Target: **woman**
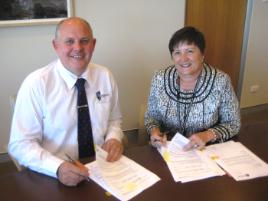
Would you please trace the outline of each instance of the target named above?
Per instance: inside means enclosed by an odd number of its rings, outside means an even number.
[[[204,62],[205,40],[203,34],[194,27],[184,27],[173,34],[169,44],[169,49],[174,65],[170,66],[155,73],[152,80],[151,89],[148,101],[148,107],[145,116],[145,124],[147,131],[150,135],[152,145],[157,146],[165,145],[166,138],[170,138],[177,132],[178,132],[189,138],[190,142],[185,147],[185,151],[194,147],[203,148],[207,143],[216,142],[222,142],[227,140],[238,134],[240,127],[240,115],[239,104],[228,75],[221,71],[212,67]]]

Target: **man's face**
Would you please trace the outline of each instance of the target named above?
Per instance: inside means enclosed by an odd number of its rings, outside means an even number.
[[[96,41],[95,38],[93,38],[91,30],[81,21],[76,19],[72,19],[67,21],[62,24],[59,30],[59,33],[57,38],[53,40],[53,46],[65,68],[78,76],[82,74],[86,70],[87,66],[91,59],[94,49]]]

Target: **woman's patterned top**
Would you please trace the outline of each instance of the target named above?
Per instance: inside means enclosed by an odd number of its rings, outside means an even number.
[[[148,134],[154,126],[160,128],[161,132],[168,132],[169,138],[177,132],[183,133],[187,138],[194,133],[204,131],[210,128],[215,129],[220,137],[219,141],[225,141],[238,134],[240,127],[240,113],[239,104],[231,83],[229,76],[225,73],[206,64],[204,66],[196,84],[195,90],[189,91],[182,91],[177,83],[178,73],[174,65],[157,71],[152,80],[151,89],[148,101],[148,106],[145,115],[145,124]]]

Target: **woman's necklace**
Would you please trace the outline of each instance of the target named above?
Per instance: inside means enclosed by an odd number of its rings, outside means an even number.
[[[186,102],[184,105],[184,112],[183,117],[181,122],[180,113],[180,101],[177,102],[177,112],[179,117],[179,121],[181,128],[181,132],[185,137],[186,133],[186,125],[189,115],[191,108],[193,104],[194,99],[196,95],[196,92],[198,84],[200,79],[200,75],[199,75],[197,80],[195,84],[194,90],[190,99],[190,102],[188,108]],[[177,93],[177,98],[179,101],[180,97],[180,92],[181,94],[180,88]],[[180,87],[180,82],[178,78],[178,84]]]

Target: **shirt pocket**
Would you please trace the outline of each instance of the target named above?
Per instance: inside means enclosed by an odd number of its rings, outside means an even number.
[[[96,129],[100,135],[105,135],[109,124],[110,115],[112,102],[111,101],[111,96],[109,95],[105,96],[102,96],[101,99],[96,98],[94,101],[93,107],[91,110],[91,118],[93,129]]]

